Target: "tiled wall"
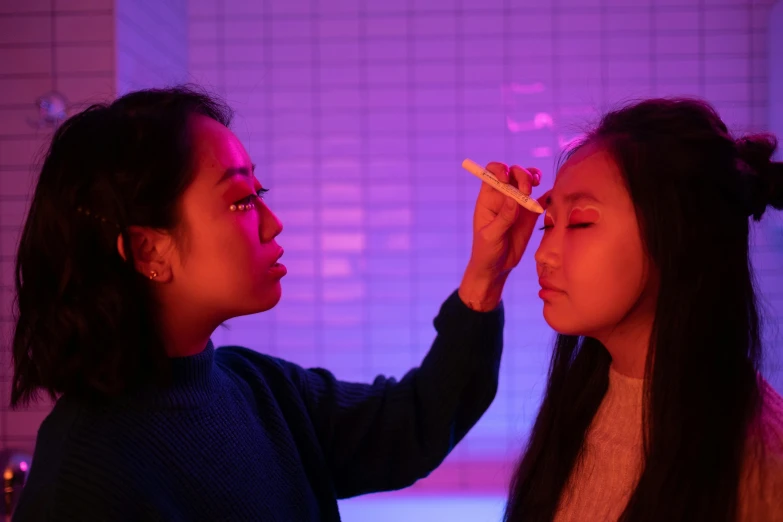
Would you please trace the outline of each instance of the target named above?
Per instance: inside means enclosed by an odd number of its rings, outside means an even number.
[[[770,116],[769,125],[770,131],[781,137],[783,143],[783,1],[778,1],[771,11],[769,21],[770,25],[768,42],[770,75],[769,80],[769,112]],[[783,161],[783,150],[778,150],[777,161]]]
[[[116,7],[116,20],[117,90],[118,94],[151,86],[158,87],[185,82],[187,78],[188,45],[187,0],[114,0]]]
[[[430,323],[442,299],[456,287],[468,255],[471,210],[478,186],[458,165],[465,156],[481,162],[497,159],[542,167],[551,184],[552,167],[561,146],[598,112],[625,98],[669,94],[697,94],[713,101],[730,124],[739,129],[764,128],[767,123],[766,25],[771,1],[693,0],[401,0],[200,0],[138,3],[127,0],[30,0],[0,3],[0,262],[2,266],[2,343],[8,345],[11,271],[15,242],[31,184],[31,159],[43,147],[48,131],[31,126],[35,97],[53,88],[63,92],[74,106],[130,89],[178,81],[183,75],[182,57],[188,49],[190,77],[225,95],[238,112],[235,128],[258,165],[262,181],[273,189],[268,199],[287,227],[280,239],[289,271],[281,304],[270,313],[231,321],[231,329],[216,332],[216,342],[242,344],[305,364],[330,367],[341,378],[367,380],[379,372],[399,375],[422,358],[434,334]],[[510,459],[516,455],[537,407],[552,335],[541,318],[531,256],[526,256],[508,285],[506,343],[499,396],[484,418],[438,472],[418,486],[498,490],[505,487]],[[781,228],[773,224],[760,228],[757,256],[774,326],[781,324],[783,290]],[[46,405],[29,412],[10,412],[0,405],[0,444],[30,449]],[[1,402],[8,402],[8,350],[3,348]],[[767,373],[782,390],[780,375],[772,364]]]
[[[54,91],[62,94],[67,101],[68,114],[94,103],[112,99],[116,94],[132,89],[180,82],[186,78],[187,58],[187,4],[182,0],[140,2],[136,0],[25,0],[24,2],[0,1],[0,268],[0,305],[0,385],[0,448],[9,446],[31,452],[39,423],[49,410],[50,404],[43,402],[26,411],[10,411],[8,407],[11,374],[9,346],[12,327],[10,311],[12,298],[13,262],[17,238],[35,178],[37,162],[41,159],[51,133],[51,126],[42,125],[35,103],[38,97]]]
[[[30,451],[38,425],[49,409],[49,404],[43,402],[27,411],[8,412],[11,373],[9,347],[12,328],[10,312],[12,299],[13,265],[16,243],[35,176],[35,164],[45,150],[52,128],[42,120],[35,104],[38,97],[53,92],[62,93],[69,105],[70,111],[77,110],[90,102],[110,98],[115,93],[114,21],[112,0],[84,0],[79,2],[58,0],[32,0],[23,2],[0,2],[0,252],[2,309],[0,319],[2,341],[0,379],[0,447],[10,446]]]
[[[282,303],[270,313],[231,321],[231,330],[216,333],[217,342],[242,344],[308,365],[325,365],[342,378],[366,380],[378,373],[399,375],[421,359],[433,337],[431,322],[442,299],[457,286],[469,251],[469,226],[478,183],[458,167],[465,156],[483,162],[496,159],[542,167],[550,185],[553,165],[561,147],[600,111],[630,97],[689,94],[707,97],[736,130],[763,129],[767,122],[766,24],[771,1],[691,0],[401,0],[190,0],[190,73],[225,96],[239,112],[235,127],[257,164],[261,181],[272,189],[267,198],[286,226],[280,238],[288,268]],[[443,466],[417,488],[504,489],[510,460],[518,454],[539,402],[552,336],[542,319],[531,255],[527,255],[508,284],[506,343],[499,394],[490,410]],[[783,293],[783,245],[772,246],[781,229],[762,227],[759,250],[762,284],[773,306],[773,325],[780,324]],[[768,373],[783,390],[774,365]]]

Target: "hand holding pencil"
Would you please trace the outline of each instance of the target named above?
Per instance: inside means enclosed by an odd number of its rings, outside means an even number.
[[[537,219],[543,209],[540,202],[531,197],[532,188],[540,184],[541,172],[535,168],[524,169],[515,165],[509,168],[506,164],[492,162],[485,169],[468,159],[462,163],[464,168],[482,180],[475,208],[473,222],[473,239],[471,257],[460,287],[460,297],[467,303],[474,300],[492,304],[499,300],[506,278],[512,269],[517,266],[527,246]],[[482,309],[491,305],[485,304]]]

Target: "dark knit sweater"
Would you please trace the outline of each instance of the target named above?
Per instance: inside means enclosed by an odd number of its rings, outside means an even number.
[[[422,364],[398,381],[378,376],[372,384],[340,382],[324,369],[306,370],[294,364],[240,347],[213,348],[211,343],[197,356],[173,359],[173,385],[142,397],[113,399],[99,408],[64,395],[40,427],[30,475],[13,520],[19,522],[44,520],[159,521],[339,521],[337,499],[409,486],[435,469],[488,408],[496,392],[502,343],[503,307],[485,314],[468,309],[454,292],[443,305],[434,323],[438,334]]]

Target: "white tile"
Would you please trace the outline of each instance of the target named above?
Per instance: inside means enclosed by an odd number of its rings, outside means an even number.
[[[700,13],[699,9],[695,8],[684,9],[680,8],[676,9],[668,9],[662,8],[656,10],[654,22],[656,30],[661,31],[697,31],[700,25]]]
[[[330,15],[338,13],[341,15],[357,13],[362,5],[362,0],[318,0],[316,8],[318,12],[327,13]]]
[[[284,19],[276,19],[270,24],[271,38],[276,41],[294,41],[309,40],[313,35],[313,28],[317,27],[309,18],[298,18]],[[244,21],[236,20],[226,21],[226,34],[230,34],[236,36],[242,36],[246,38],[256,33],[260,35],[264,26],[261,20]]]
[[[448,37],[455,37],[457,30],[457,18],[454,13],[448,12],[443,13],[423,14],[415,16],[412,22],[412,34],[427,37],[439,36]]]
[[[505,23],[503,14],[478,14],[460,17],[459,32],[462,35],[492,35],[505,30]],[[520,30],[528,27],[528,20],[520,19],[520,15],[512,15],[510,25],[516,29]]]
[[[272,0],[272,2],[266,2],[262,0],[224,0],[222,3],[226,15],[262,15],[266,14],[265,4],[270,3],[286,3],[285,0]]]
[[[604,46],[606,54],[610,56],[633,56],[637,57],[641,55],[648,55],[651,51],[652,43],[649,36],[639,35],[627,36],[629,35],[611,35],[605,38]]]
[[[704,15],[704,28],[709,31],[743,31],[748,30],[752,22],[751,13],[747,6],[737,8],[706,8]]]
[[[82,42],[114,42],[115,34],[115,18],[113,14],[61,14],[55,18],[55,38],[57,43]]]
[[[751,47],[752,41],[748,34],[739,32],[727,34],[707,34],[704,39],[704,50],[707,55],[723,54],[742,55],[749,55],[751,52]]]
[[[456,56],[459,42],[455,39],[446,38],[440,39],[414,40],[413,55],[414,60],[454,60]],[[488,40],[485,42],[477,42],[473,49],[479,51],[478,56],[483,56],[497,54],[502,55],[499,49],[495,44],[497,40]]]
[[[571,56],[578,57],[599,56],[601,53],[601,39],[597,36],[589,37],[565,36],[557,40],[555,48],[562,57],[567,57]]]
[[[708,56],[704,62],[705,75],[708,81],[711,79],[726,78],[736,78],[746,76],[750,65],[748,59],[744,58],[732,58],[710,57]]]
[[[365,0],[365,8],[369,14],[403,12],[407,10],[407,2],[391,2],[387,0]]]
[[[318,36],[322,39],[328,39],[337,38],[341,39],[354,38],[359,38],[360,22],[358,18],[354,17],[346,17],[348,18],[334,19],[329,18],[325,19],[319,19],[317,26]],[[363,22],[364,30],[369,34],[369,23]]]
[[[52,82],[50,78],[8,78],[6,79],[0,79],[0,103],[5,104],[25,104],[33,107],[36,97],[52,90]]]
[[[45,131],[40,131],[40,138],[30,138],[15,140],[6,139],[0,140],[0,165],[4,166],[21,167],[23,168],[34,163],[41,158],[45,152],[49,137],[45,133]]]
[[[71,105],[72,110],[80,110],[93,103],[103,103],[111,101],[115,97],[116,91],[115,81],[112,74],[107,74],[106,77],[74,77],[58,78],[57,85],[58,89],[66,98]]]
[[[30,103],[28,109],[0,109],[0,137],[11,137],[19,135],[34,135],[36,132],[35,124],[37,116],[37,110],[34,105],[34,103]],[[32,92],[30,96],[35,96]],[[35,98],[30,101],[34,102]]]
[[[11,230],[4,230],[2,233],[4,234],[3,238],[2,251],[5,254],[12,254],[8,257],[13,257],[17,248],[17,242],[21,229],[13,229]],[[0,285],[7,287],[14,286],[14,261],[10,259],[0,261]]]
[[[25,2],[5,1],[0,2],[0,14],[23,13],[51,13],[51,0],[30,0]]]
[[[602,15],[597,12],[589,13],[566,13],[562,14],[556,18],[556,27],[563,34],[567,34],[572,32],[585,33],[599,33],[602,29]],[[605,28],[610,30],[615,29],[607,25]]]
[[[260,43],[233,43],[229,41],[224,44],[222,53],[225,64],[240,64],[243,66],[249,66],[252,64],[259,64],[263,62],[265,58],[265,47]]]
[[[649,33],[653,19],[648,11],[640,11],[626,12],[609,10],[604,17],[604,29],[607,31],[621,31],[626,32],[633,31],[635,35]]]
[[[200,42],[204,41],[213,42],[212,46],[217,37],[217,27],[218,25],[214,19],[209,19],[207,20],[191,20],[189,27],[189,40],[192,46],[196,42]]]
[[[388,15],[384,16],[369,14],[365,21],[367,34],[371,37],[381,38],[395,36],[403,37],[408,35],[409,30],[409,24],[407,16],[398,15],[390,16]],[[404,38],[401,42],[405,42]]]
[[[189,0],[187,5],[190,19],[192,20],[197,19],[201,20],[204,19],[212,19],[217,13],[217,0]],[[227,6],[232,6],[235,4],[240,4],[245,2],[239,2],[232,0],[225,2]],[[257,4],[261,4],[264,2],[250,2]]]
[[[700,40],[697,32],[692,34],[674,35],[656,35],[654,39],[654,50],[657,54],[672,55],[694,55],[700,53]]]
[[[129,1],[127,0],[47,0],[53,2],[54,9],[59,12],[85,11],[108,10],[114,10],[116,1]]]
[[[38,174],[31,169],[25,169],[16,171],[12,170],[4,170],[0,171],[0,194],[8,196],[30,196],[34,188],[34,182]]]
[[[51,42],[52,38],[51,16],[48,14],[32,14],[30,15],[18,15],[0,16],[0,45],[9,44],[15,45],[36,43],[39,44],[47,44]]]
[[[293,15],[304,15],[311,14],[311,0],[275,0],[271,2],[270,10],[272,15],[278,14]],[[254,3],[252,0],[246,0],[242,3],[247,6]],[[236,2],[239,0],[234,0],[232,1]]]
[[[0,48],[0,64],[2,64],[2,72],[4,75],[21,74],[51,74],[51,51],[48,46],[44,48]]]
[[[652,72],[652,63],[648,60],[629,60],[627,61],[613,60],[607,64],[606,69],[607,78],[609,82],[630,80],[639,81],[645,81],[650,80]]]
[[[7,226],[22,227],[27,212],[28,204],[27,200],[0,200],[0,223],[5,227]]]
[[[115,71],[115,54],[113,45],[84,45],[69,47],[59,47],[56,52],[55,61],[55,65],[57,73],[104,72],[110,72]]]
[[[661,81],[690,80],[694,80],[698,78],[701,70],[701,63],[697,57],[682,59],[658,59],[655,63],[655,74],[659,82]]]
[[[722,102],[731,102],[745,104],[750,104],[751,90],[751,84],[746,81],[738,81],[736,82],[729,82],[713,83],[707,82],[705,86],[705,95],[707,99],[715,103]]]
[[[215,43],[198,43],[200,44],[191,43],[189,51],[189,67],[200,67],[209,66],[216,67],[218,63],[219,49]]]
[[[690,96],[703,97],[703,93],[700,85],[694,80],[692,81],[677,79],[679,81],[667,81],[659,80],[655,87],[654,96]]]
[[[29,411],[12,411],[7,413],[7,423],[6,436],[9,438],[34,437],[36,436],[41,423],[48,414],[49,410],[31,410]]]

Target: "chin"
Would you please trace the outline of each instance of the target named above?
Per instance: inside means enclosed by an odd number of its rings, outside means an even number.
[[[276,306],[279,302],[282,296],[282,290],[280,282],[278,280],[272,287],[265,290],[259,301],[259,306],[255,313],[268,311]]]
[[[257,290],[251,295],[247,295],[238,301],[245,305],[240,307],[234,308],[230,315],[234,317],[251,315],[267,311],[275,307],[279,302],[281,298],[281,286],[278,281],[276,284],[268,285],[265,288]]]
[[[558,313],[554,311],[550,307],[545,304],[543,314],[546,323],[557,333],[561,335],[578,336],[582,336],[586,335],[586,329],[577,324],[562,313]]]

